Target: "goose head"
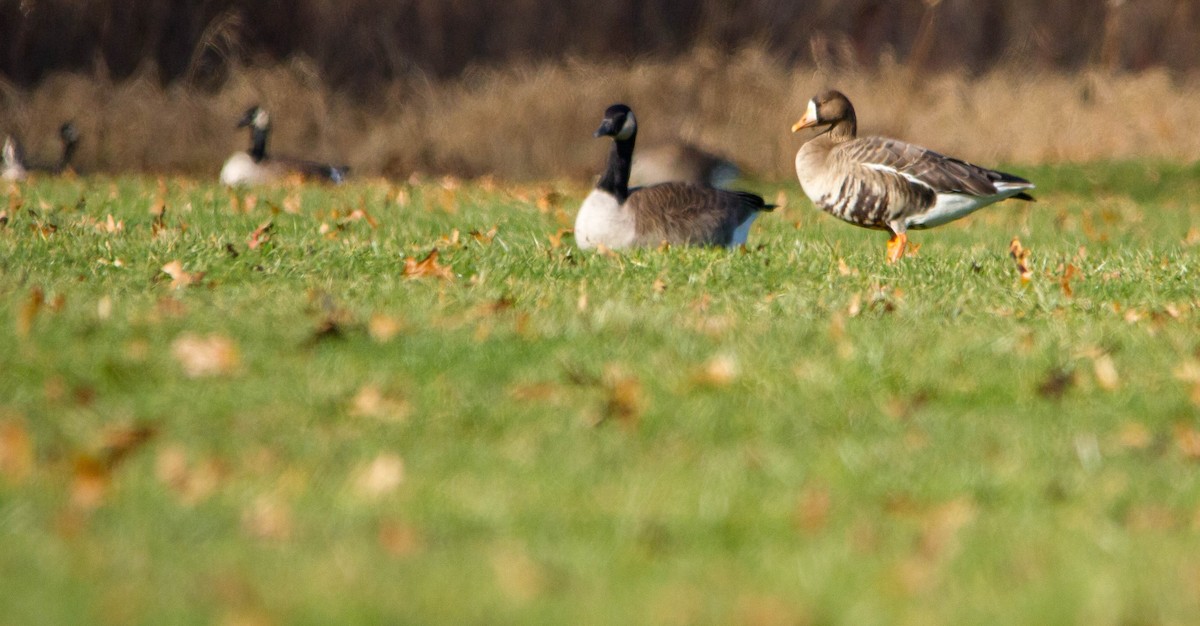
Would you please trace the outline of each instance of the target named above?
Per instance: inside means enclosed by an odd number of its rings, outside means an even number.
[[[631,109],[623,104],[615,104],[606,109],[604,117],[599,127],[595,132],[594,137],[612,136],[618,141],[626,141],[636,136],[637,125],[636,119]]]
[[[80,138],[80,134],[73,122],[68,121],[61,125],[59,132],[60,138],[63,143],[67,145],[74,144],[78,142]]]
[[[835,90],[829,90],[814,96],[808,103],[803,117],[792,126],[792,132],[797,132],[803,129],[821,126],[830,126],[831,130],[835,128],[844,127],[849,131],[849,135],[853,136],[856,131],[856,117],[855,112],[848,98],[840,92]]]
[[[257,131],[267,131],[270,127],[270,118],[268,113],[258,105],[249,107],[237,124],[237,128],[249,127]]]

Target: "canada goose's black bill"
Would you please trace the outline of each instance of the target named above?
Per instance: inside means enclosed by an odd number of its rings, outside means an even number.
[[[599,127],[594,134],[595,139],[605,136],[614,136],[616,133],[612,119],[604,119]]]

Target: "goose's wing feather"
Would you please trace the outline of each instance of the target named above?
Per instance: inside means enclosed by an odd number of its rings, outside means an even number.
[[[992,196],[1005,189],[1025,189],[1034,187],[1029,181],[1013,175],[985,168],[918,146],[894,139],[879,137],[866,137],[841,144],[841,149],[844,157],[853,162],[880,171],[893,170],[911,182],[929,187],[939,194],[964,194],[981,197]]]
[[[731,192],[688,183],[666,183],[632,189],[625,205],[635,217],[637,238],[649,246],[664,241],[677,244],[696,244],[726,245],[731,241],[734,231],[756,211],[768,211],[774,208],[757,195],[745,192]]]
[[[270,156],[272,166],[286,172],[299,174],[307,178],[315,178],[327,180],[337,183],[343,182],[350,169],[346,166],[337,166],[306,160],[287,157],[278,157]]]

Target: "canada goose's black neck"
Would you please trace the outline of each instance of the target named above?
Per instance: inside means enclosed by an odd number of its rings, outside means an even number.
[[[250,155],[255,163],[260,162],[266,157],[266,147],[268,132],[267,128],[262,128],[255,126],[251,127],[252,146],[250,151]]]
[[[77,141],[64,141],[63,146],[63,150],[60,162],[57,168],[60,172],[67,170],[70,166],[72,159],[77,147]]]
[[[628,188],[632,163],[632,156],[636,139],[636,130],[626,139],[615,138],[609,157],[606,169],[596,187],[613,195],[622,203],[626,200],[629,194]]]

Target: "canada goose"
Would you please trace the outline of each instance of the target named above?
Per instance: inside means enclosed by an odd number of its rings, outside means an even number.
[[[750,193],[719,190],[708,186],[691,183],[672,182],[630,189],[628,184],[637,130],[636,117],[627,105],[615,104],[608,108],[594,137],[611,136],[614,140],[605,171],[594,189],[583,202],[575,222],[575,239],[580,248],[587,249],[602,245],[614,249],[635,246],[656,246],[662,243],[727,246],[745,244],[751,224],[759,212],[774,209],[760,197]]]
[[[27,171],[22,161],[21,148],[13,136],[9,135],[5,137],[0,158],[0,180],[13,181],[22,181],[26,179],[27,175]]]
[[[892,235],[887,247],[889,264],[898,261],[904,254],[908,229],[930,228],[961,218],[982,207],[1009,198],[1033,201],[1025,191],[1035,187],[1032,183],[1014,175],[987,169],[898,140],[880,137],[857,138],[856,113],[846,96],[837,91],[827,91],[811,99],[802,118],[792,126],[792,132],[823,125],[830,127],[804,144],[797,153],[795,162],[798,178],[805,192],[818,207],[843,220],[859,226],[890,231]]]
[[[707,151],[688,142],[677,140],[640,149],[633,159],[629,185],[642,186],[666,182],[690,182],[720,188],[724,188],[733,183],[740,175],[740,170],[734,163],[727,159]]]
[[[69,121],[64,123],[60,126],[59,133],[60,139],[62,143],[62,151],[59,163],[54,169],[55,173],[63,173],[74,170],[72,163],[78,144],[80,138],[80,134],[73,122]]]
[[[349,168],[284,157],[267,156],[266,145],[270,129],[270,116],[264,109],[256,105],[249,108],[238,123],[237,128],[250,127],[251,145],[250,150],[233,154],[225,163],[220,173],[219,179],[225,186],[262,184],[279,180],[290,175],[327,180],[336,183],[343,182]]]
[[[79,135],[78,131],[72,122],[66,122],[60,128],[59,136],[62,143],[62,151],[59,161],[54,165],[38,164],[30,164],[26,162],[24,152],[20,143],[11,135],[7,136],[3,147],[2,170],[0,177],[6,180],[23,180],[31,173],[40,173],[59,174],[68,170],[79,140]]]

